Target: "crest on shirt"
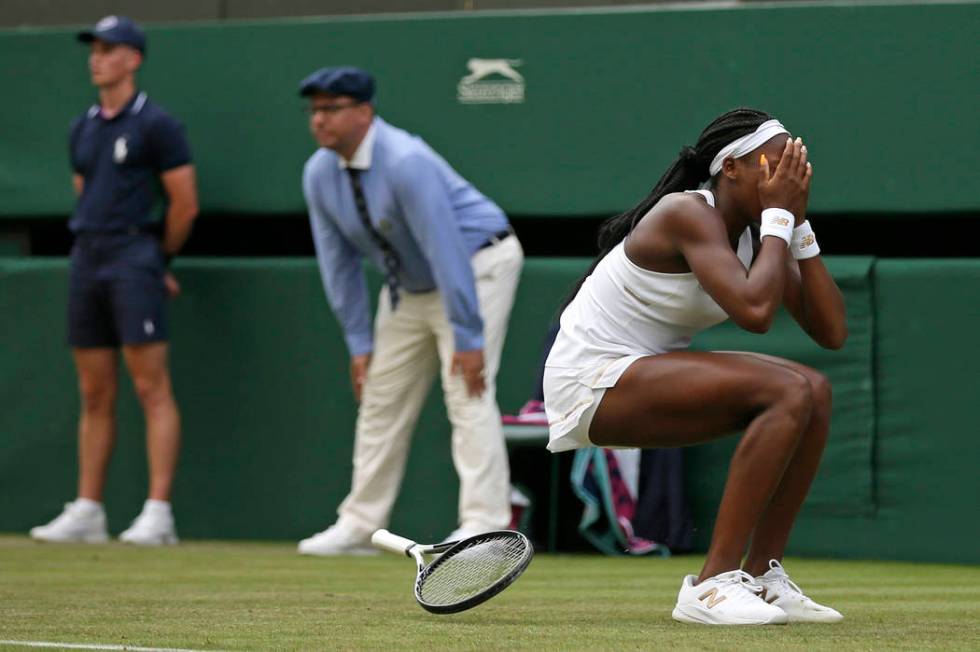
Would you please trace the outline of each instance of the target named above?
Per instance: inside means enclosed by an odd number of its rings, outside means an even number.
[[[126,159],[128,152],[128,148],[127,141],[125,136],[119,136],[114,143],[113,156],[114,162],[118,164],[123,163]]]

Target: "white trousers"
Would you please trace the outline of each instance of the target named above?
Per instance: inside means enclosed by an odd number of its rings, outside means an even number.
[[[439,291],[419,294],[401,293],[397,310],[391,312],[387,292],[383,289],[375,322],[374,350],[362,393],[355,433],[352,489],[338,509],[339,525],[365,537],[378,528],[386,527],[404,475],[411,436],[436,372],[440,370],[449,420],[452,426],[452,458],[460,480],[459,501],[459,527],[476,530],[505,528],[510,520],[508,459],[496,398],[495,383],[508,322],[523,263],[523,251],[516,236],[512,236],[479,251],[471,258],[484,330],[484,346],[486,391],[480,398],[469,397],[462,376],[451,371],[451,361],[456,346]]]

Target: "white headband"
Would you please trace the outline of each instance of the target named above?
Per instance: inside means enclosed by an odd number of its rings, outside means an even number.
[[[780,134],[789,133],[777,119],[772,119],[762,123],[754,132],[737,139],[721,149],[711,162],[709,169],[710,175],[714,177],[721,169],[725,158],[738,158],[748,153],[762,145],[770,139]]]

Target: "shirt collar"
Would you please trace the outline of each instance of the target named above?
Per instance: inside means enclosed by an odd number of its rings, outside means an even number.
[[[376,136],[376,121],[373,120],[369,129],[365,135],[351,159],[348,161],[338,155],[338,166],[342,169],[348,168],[360,170],[367,170],[371,167],[373,147]]]
[[[144,106],[147,100],[147,94],[141,90],[132,97],[127,104],[117,115],[112,118],[114,119],[127,112],[134,114],[138,114]],[[97,116],[102,117],[101,108],[99,104],[95,104],[90,107],[87,115],[89,119],[93,118]]]

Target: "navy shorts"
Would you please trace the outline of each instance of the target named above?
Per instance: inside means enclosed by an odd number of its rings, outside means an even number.
[[[167,314],[167,296],[164,280],[166,268],[158,238],[150,234],[79,234],[71,251],[68,310],[68,344],[73,347],[117,347],[122,345],[164,341],[168,339]]]

